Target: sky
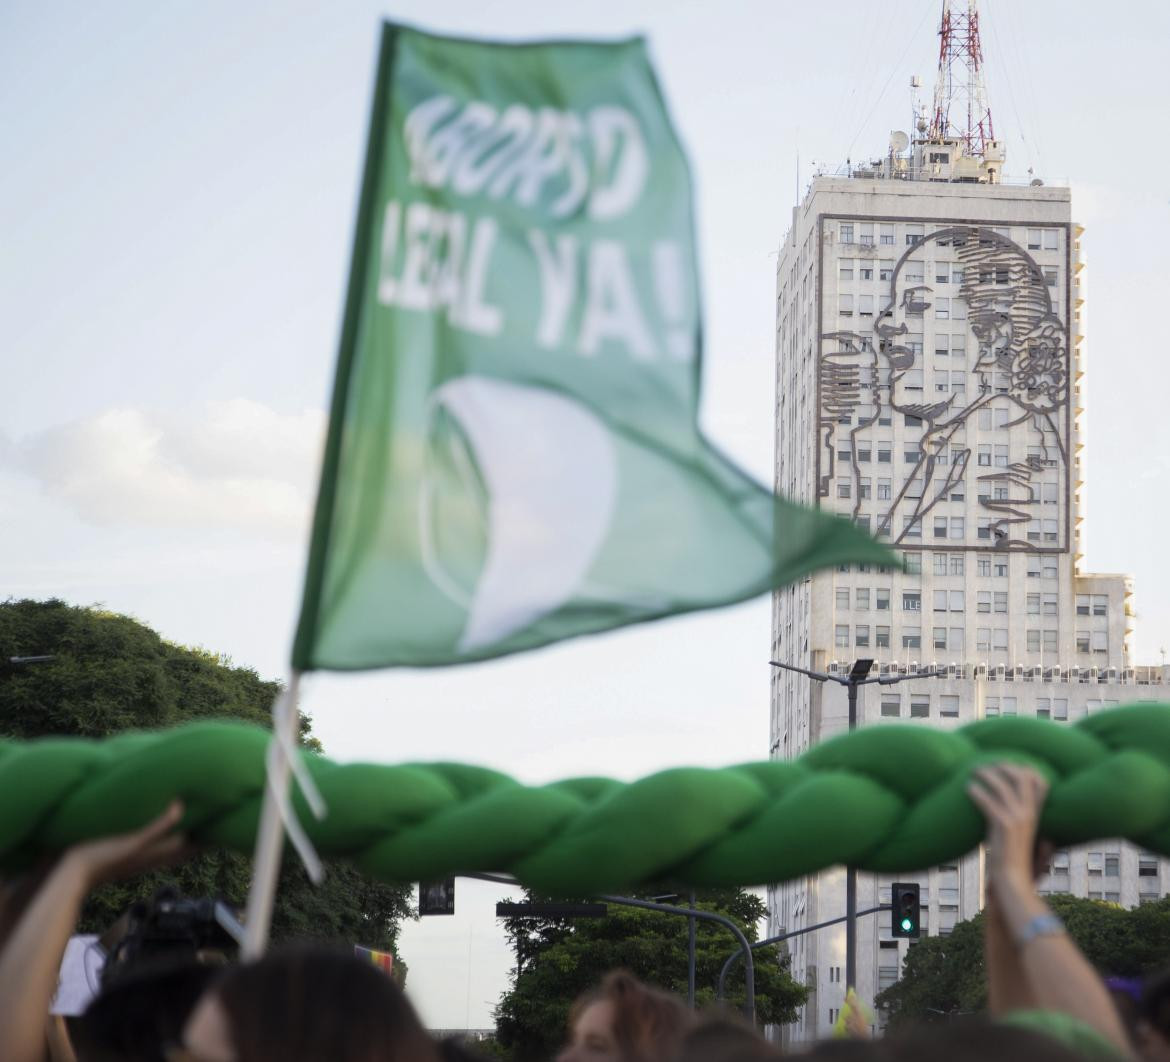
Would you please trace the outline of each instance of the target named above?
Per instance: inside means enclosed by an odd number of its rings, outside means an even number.
[[[706,340],[702,425],[714,442],[765,483],[771,479],[775,256],[797,196],[817,169],[882,155],[891,129],[909,127],[911,73],[932,88],[939,0],[813,4],[772,1],[599,0],[587,5],[528,0],[436,0],[165,4],[116,0],[98,4],[9,0],[0,11],[0,585],[9,597],[58,598],[130,613],[176,642],[203,646],[276,679],[287,671],[352,234],[379,23],[385,17],[458,34],[507,38],[645,35],[695,172]],[[982,5],[987,86],[997,132],[1008,145],[1007,173],[1070,183],[1087,262],[1086,571],[1129,572],[1136,580],[1136,663],[1155,663],[1170,639],[1170,576],[1160,550],[1169,521],[1170,423],[1152,310],[1164,300],[1170,159],[1162,68],[1170,35],[1170,7],[989,0]],[[678,763],[723,764],[767,756],[769,612],[765,601],[579,641],[498,662],[441,671],[310,677],[303,702],[328,753],[341,760],[461,760],[489,764],[532,782],[595,772],[627,779]],[[509,959],[490,911],[502,888],[461,882],[457,916],[407,926],[402,941],[414,998],[432,1027],[488,1027]]]

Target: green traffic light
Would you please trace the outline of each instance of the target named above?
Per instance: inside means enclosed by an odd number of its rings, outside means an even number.
[[[914,924],[910,918],[904,917],[901,922],[901,927],[903,931],[909,932],[913,930]]]

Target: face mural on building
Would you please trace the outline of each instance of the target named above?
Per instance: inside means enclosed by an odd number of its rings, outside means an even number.
[[[987,227],[956,226],[936,231],[907,249],[881,287],[871,329],[855,332],[830,331],[821,335],[818,494],[829,497],[835,481],[852,481],[853,515],[872,514],[872,530],[900,547],[942,549],[958,547],[1036,551],[1064,548],[1068,465],[1069,352],[1067,327],[1056,312],[1041,268],[1023,248]],[[976,500],[977,526],[943,537],[928,518],[941,502]],[[885,465],[875,461],[881,440],[893,440],[893,424],[905,424],[903,444]],[[884,476],[892,481],[888,499],[873,493],[869,483]],[[946,507],[933,515],[957,515],[971,510]]]

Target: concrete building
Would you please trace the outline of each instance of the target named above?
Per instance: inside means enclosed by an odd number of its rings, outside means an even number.
[[[960,139],[917,139],[895,133],[885,159],[842,176],[817,177],[794,213],[777,265],[776,489],[788,497],[847,515],[903,552],[909,571],[854,565],[819,574],[773,595],[773,658],[815,670],[847,672],[855,659],[873,658],[875,670],[909,675],[941,667],[946,676],[861,689],[860,726],[894,721],[948,729],[995,714],[1033,715],[1068,722],[1109,706],[1164,697],[1165,669],[1132,666],[1129,650],[1132,616],[1130,579],[1081,571],[1082,408],[1085,383],[1083,229],[1072,221],[1069,189],[1003,179],[1003,152],[993,140],[976,159]],[[1166,864],[1117,841],[1057,854],[1043,889],[1133,904],[1166,893]],[[847,726],[845,690],[778,670],[770,691],[772,755],[790,759]],[[859,876],[858,909],[888,901],[890,880],[918,880],[929,934],[943,933],[978,911],[982,903],[983,858],[978,854],[914,875]],[[826,1035],[844,1002],[845,933],[840,926],[793,939],[792,972],[812,989],[801,1020],[784,1034],[797,1042]],[[790,931],[845,913],[845,873],[841,869],[774,888],[769,894],[770,934]],[[858,924],[858,992],[868,1000],[897,979],[909,943],[890,938],[888,916],[870,915]]]

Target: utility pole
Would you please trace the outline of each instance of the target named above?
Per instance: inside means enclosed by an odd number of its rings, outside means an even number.
[[[874,660],[862,658],[855,661],[846,677],[819,672],[776,661],[770,661],[771,666],[803,674],[816,681],[833,682],[846,687],[848,700],[848,729],[852,732],[857,726],[857,691],[860,686],[875,683],[885,686],[915,679],[940,677],[944,673],[939,671],[919,672],[912,675],[891,674],[871,676]],[[857,879],[855,866],[848,866],[846,872],[846,987],[856,987],[856,959]]]

